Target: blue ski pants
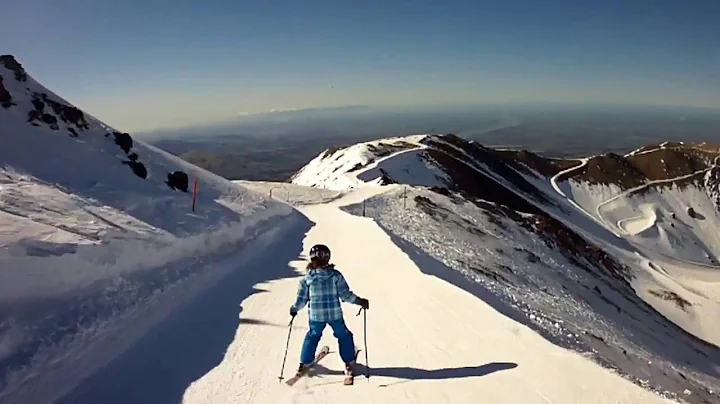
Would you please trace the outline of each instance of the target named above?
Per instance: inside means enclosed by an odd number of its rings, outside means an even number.
[[[304,364],[310,364],[314,360],[318,344],[326,325],[330,325],[333,330],[333,334],[338,341],[339,352],[343,362],[347,363],[355,360],[355,348],[353,335],[347,327],[343,319],[324,322],[322,321],[309,321],[309,329],[304,340],[300,360]]]

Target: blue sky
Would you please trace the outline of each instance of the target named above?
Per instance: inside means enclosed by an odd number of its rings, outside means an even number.
[[[111,125],[128,131],[195,124],[277,109],[355,105],[391,105],[532,102],[609,102],[720,107],[720,1],[593,0],[413,1],[193,1],[25,0],[3,5],[3,34],[0,38],[0,52],[15,54],[32,75],[52,90]]]

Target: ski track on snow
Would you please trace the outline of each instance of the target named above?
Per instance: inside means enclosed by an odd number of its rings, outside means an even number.
[[[300,404],[401,402],[406,403],[476,403],[479,396],[492,403],[632,403],[671,402],[626,380],[578,354],[558,347],[528,328],[503,315],[476,296],[433,275],[442,271],[455,272],[412,246],[401,247],[371,219],[344,212],[340,208],[399,187],[367,185],[331,202],[300,207],[300,211],[312,222],[309,230],[302,227],[258,250],[258,258],[250,263],[155,329],[117,361],[89,379],[60,404],[88,402],[182,402],[186,404],[229,402]],[[371,301],[367,317],[367,351],[372,378],[364,378],[365,350],[359,355],[360,373],[352,387],[342,386],[341,364],[332,332],[327,328],[319,344],[331,346],[331,353],[317,366],[317,376],[302,379],[292,388],[277,382],[288,333],[288,308],[295,296],[298,281],[306,262],[300,252],[319,242],[330,244],[334,262],[347,279],[353,291]],[[294,320],[284,374],[288,378],[296,367],[304,333],[308,330],[306,308]],[[345,304],[345,320],[355,336],[356,345],[363,349],[363,316],[356,316],[357,306]],[[283,276],[263,274],[284,262],[295,270]]]
[[[333,261],[344,274],[355,293],[370,299],[371,307],[368,313],[368,352],[372,375],[369,380],[359,375],[353,387],[342,387],[341,363],[337,355],[337,346],[330,330],[326,330],[319,345],[330,345],[332,353],[319,364],[316,377],[302,379],[294,388],[278,385],[277,374],[284,350],[288,305],[292,302],[298,279],[285,279],[257,285],[271,293],[255,294],[243,302],[243,317],[262,320],[274,326],[255,325],[240,327],[221,364],[189,387],[184,396],[183,403],[201,403],[221,401],[296,403],[365,403],[388,402],[437,403],[476,402],[479,391],[488,402],[554,403],[669,402],[627,381],[580,356],[552,345],[534,332],[499,314],[478,298],[432,276],[424,275],[412,258],[392,242],[391,238],[371,219],[351,215],[340,210],[341,206],[353,204],[394,188],[366,186],[326,205],[305,206],[300,210],[316,223],[303,240],[305,252],[313,243],[328,242],[333,252]],[[306,326],[307,312],[303,310],[294,323],[285,375],[291,374],[296,363]],[[356,344],[362,348],[362,316],[356,317],[356,306],[345,305],[346,322],[355,335]],[[294,261],[290,264],[301,270],[304,261]],[[263,346],[262,354],[258,356],[257,346]],[[453,271],[445,266],[437,270]],[[365,363],[362,353],[359,362]]]

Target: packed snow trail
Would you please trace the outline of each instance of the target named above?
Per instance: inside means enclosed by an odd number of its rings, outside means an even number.
[[[238,292],[236,296],[247,296],[238,307],[224,295],[232,294],[232,288],[227,282],[221,288],[223,293],[211,293],[197,306],[177,316],[177,320],[142,344],[145,348],[135,351],[134,360],[117,366],[93,385],[92,394],[75,396],[70,402],[178,402],[178,391],[190,375],[199,377],[184,390],[182,403],[379,403],[392,402],[415,403],[474,403],[479,401],[497,403],[634,403],[671,402],[639,387],[575,353],[555,346],[528,328],[499,313],[484,301],[452,284],[425,273],[431,265],[434,271],[452,271],[417,250],[403,252],[373,220],[344,213],[338,207],[357,202],[392,187],[364,187],[328,204],[303,207],[302,212],[315,223],[303,239],[303,252],[316,243],[327,243],[332,251],[332,260],[343,273],[355,293],[370,300],[370,309],[367,313],[367,336],[371,378],[357,376],[354,386],[343,386],[342,365],[337,353],[337,342],[327,328],[319,345],[329,345],[333,352],[320,363],[316,377],[302,379],[292,388],[278,382],[287,335],[288,309],[295,297],[299,278],[268,276],[269,280],[253,285],[259,293]],[[199,369],[187,369],[198,360],[185,361],[182,357],[196,358],[209,350],[203,344],[228,337],[229,329],[217,330],[217,322],[235,326],[238,321],[228,318],[239,313],[240,318],[234,338],[216,367],[209,369],[210,359]],[[303,337],[307,329],[307,312],[304,308],[294,322],[284,377],[290,377],[296,368]],[[298,253],[293,240],[280,241],[267,249],[267,258],[258,262],[257,273],[274,272],[288,252]],[[364,349],[362,316],[356,316],[357,306],[345,305],[345,317],[359,347]],[[156,380],[165,380],[172,389],[165,396]],[[305,260],[294,260],[291,264],[302,274]],[[214,356],[224,341],[215,341]],[[359,362],[363,365],[365,354],[361,352]]]

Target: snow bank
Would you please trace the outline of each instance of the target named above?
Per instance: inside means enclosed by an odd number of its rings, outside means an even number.
[[[296,212],[286,217],[276,216],[266,221],[247,228],[242,244],[229,246],[199,259],[166,265],[161,271],[149,271],[121,277],[113,284],[117,289],[105,288],[102,283],[92,290],[86,289],[80,294],[28,306],[21,306],[20,315],[9,326],[8,338],[0,343],[19,344],[12,355],[2,358],[4,386],[0,391],[0,402],[52,402],[67,393],[88,378],[100,374],[107,364],[132,349],[169,321],[183,321],[182,309],[196,306],[198,299],[217,300],[217,284],[238,301],[244,294],[255,292],[254,284],[265,277],[282,271],[282,261],[269,270],[258,272],[257,258],[276,257],[278,253],[267,254],[278,241],[287,238],[297,242],[296,233],[303,234],[311,225],[303,216]],[[157,343],[167,347],[176,344],[184,351],[195,352],[218,347],[183,345],[178,338],[192,339],[191,335],[212,333],[218,330],[202,330],[197,333],[185,331],[186,335],[172,335]],[[225,321],[236,319],[238,307],[225,299],[224,304],[216,305],[216,310],[201,311],[203,317],[221,318]],[[164,380],[177,385],[180,369],[164,373]],[[160,375],[144,375],[144,381],[135,381],[133,389],[145,382],[154,383]],[[154,365],[146,362],[148,355],[135,358],[143,368]],[[121,376],[130,379],[141,377],[135,371]],[[118,376],[107,380],[113,387],[120,384]],[[298,252],[291,250],[280,254],[282,258]],[[158,401],[169,400],[168,396],[159,396]],[[122,400],[123,393],[112,398]],[[182,366],[194,365],[183,361]],[[163,350],[159,345],[153,351]],[[223,314],[234,314],[229,318]],[[217,337],[210,336],[211,342]]]
[[[0,136],[3,140],[0,156],[0,367],[0,391],[14,381],[20,384],[26,375],[47,365],[48,358],[61,356],[67,341],[94,334],[107,322],[141,308],[151,310],[152,298],[182,281],[213,270],[206,262],[225,256],[259,235],[281,225],[294,212],[290,206],[231,182],[120,132],[81,111],[28,76],[24,77],[6,66],[4,60],[0,65],[3,87],[12,98],[0,108]],[[187,175],[189,189],[183,193],[181,184],[169,187],[170,173]],[[199,190],[194,211],[192,189],[195,179]]]
[[[288,203],[294,206],[299,206],[326,203],[334,200],[342,196],[344,192],[333,190],[324,189],[282,182],[274,182],[235,180],[233,182],[244,187],[266,195],[271,196],[275,199]]]

